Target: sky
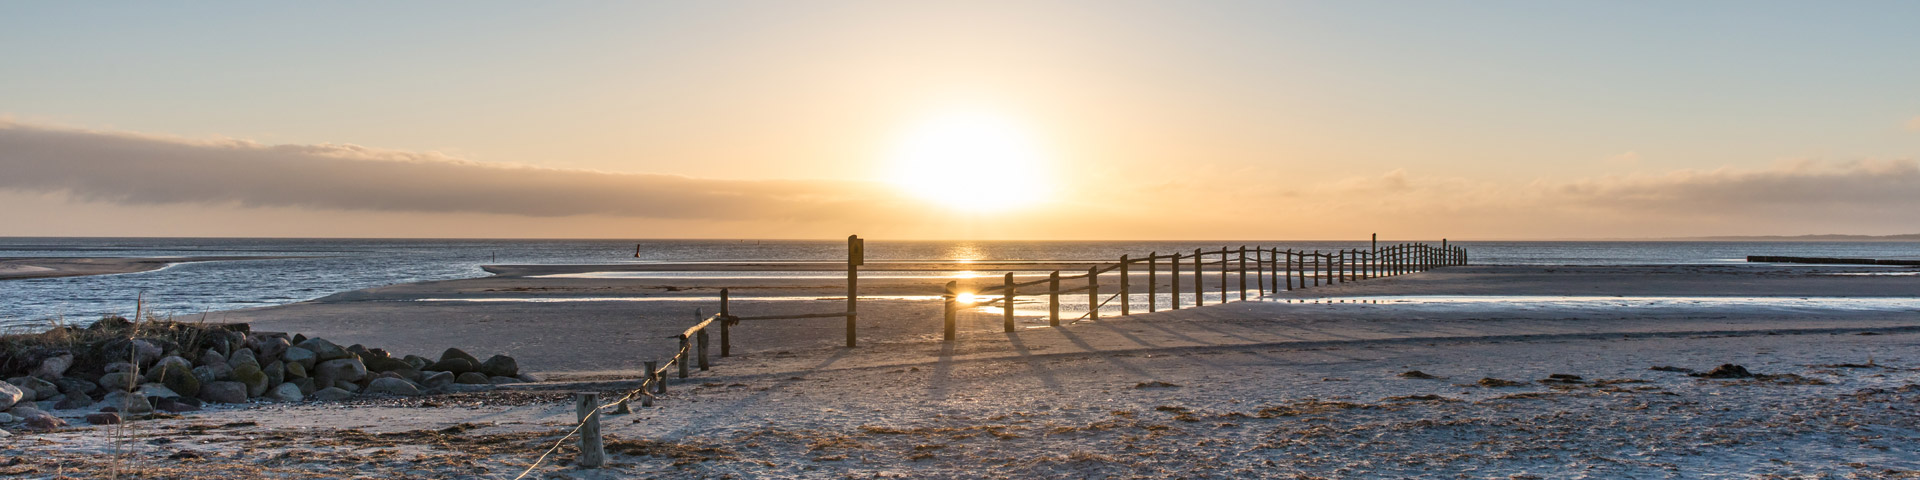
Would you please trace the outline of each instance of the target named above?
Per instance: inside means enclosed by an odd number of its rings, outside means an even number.
[[[654,238],[1132,239],[1433,239],[1549,239],[1920,233],[1920,43],[1914,2],[1128,2],[344,2],[0,2],[0,214],[0,236],[132,236]]]

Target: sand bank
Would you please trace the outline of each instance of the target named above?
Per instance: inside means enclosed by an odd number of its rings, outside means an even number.
[[[267,259],[291,257],[229,256],[199,256],[195,257],[60,257],[0,258],[0,280],[11,280],[133,273],[157,270],[174,264],[193,262]]]

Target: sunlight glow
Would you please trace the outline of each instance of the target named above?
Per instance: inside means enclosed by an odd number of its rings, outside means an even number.
[[[1025,129],[1006,117],[979,111],[955,111],[933,117],[908,132],[888,158],[893,167],[891,181],[909,193],[953,209],[982,213],[1003,211],[1014,206],[1042,201],[1046,195],[1048,160]]]
[[[958,293],[955,299],[957,303],[970,304],[977,302],[976,296],[972,293]]]

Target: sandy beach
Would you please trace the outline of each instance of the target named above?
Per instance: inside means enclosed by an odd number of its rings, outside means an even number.
[[[840,319],[749,322],[735,330],[737,355],[672,386],[656,406],[608,418],[609,469],[573,469],[568,446],[542,466],[541,478],[837,478],[850,477],[1025,478],[1331,478],[1364,476],[1474,478],[1664,478],[1708,475],[1909,478],[1920,474],[1920,457],[1906,447],[1920,438],[1920,356],[1919,277],[1851,274],[1885,269],[1740,265],[1707,267],[1461,267],[1273,295],[1264,299],[1077,323],[1055,329],[1026,316],[1018,333],[1000,333],[998,310],[968,310],[957,342],[937,342],[940,308],[925,278],[863,280],[863,295],[902,297],[862,302],[861,348],[840,348]],[[664,359],[698,307],[712,313],[717,288],[732,288],[737,313],[812,311],[841,305],[838,281],[818,279],[539,278],[606,270],[582,266],[514,270],[484,278],[380,287],[292,305],[221,313],[217,319],[424,354],[449,346],[510,353],[549,381],[483,392],[331,404],[264,404],[210,409],[173,419],[139,422],[132,436],[135,465],[288,477],[514,478],[573,421],[568,391],[629,392],[641,360]],[[97,467],[107,436],[96,427],[49,434],[16,433],[4,450],[19,457],[0,472],[32,476]],[[1759,377],[1714,380],[1686,375],[1728,363],[1743,365]],[[1446,301],[1473,296],[1513,296],[1503,301]]]

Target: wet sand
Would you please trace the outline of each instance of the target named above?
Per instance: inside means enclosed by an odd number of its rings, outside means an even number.
[[[0,280],[11,280],[135,273],[161,269],[173,264],[193,262],[290,258],[294,257],[228,256],[202,256],[198,257],[58,257],[0,258]]]

